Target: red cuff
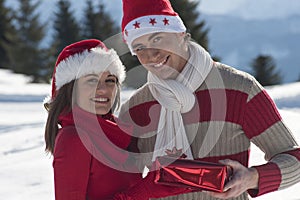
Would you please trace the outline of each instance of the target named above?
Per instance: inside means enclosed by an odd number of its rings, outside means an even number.
[[[260,166],[256,166],[253,168],[256,168],[259,174],[259,178],[258,189],[254,189],[248,190],[249,195],[252,197],[256,197],[270,192],[277,191],[280,185],[281,181],[281,175],[280,170],[276,164],[272,163],[268,163]]]

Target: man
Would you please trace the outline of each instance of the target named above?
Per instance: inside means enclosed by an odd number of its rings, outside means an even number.
[[[123,0],[123,9],[122,30],[124,39],[133,55],[136,55],[140,62],[148,71],[147,83],[136,92],[122,107],[120,114],[121,119],[133,124],[137,141],[137,145],[141,154],[138,159],[139,167],[150,166],[157,156],[162,156],[170,153],[175,154],[183,154],[189,159],[194,159],[212,162],[220,162],[233,168],[233,174],[231,180],[226,184],[224,193],[198,192],[184,194],[168,199],[203,199],[230,198],[243,200],[248,198],[248,194],[254,197],[270,192],[280,190],[299,182],[300,166],[300,152],[299,147],[292,134],[283,122],[274,103],[260,84],[250,75],[220,63],[214,62],[206,51],[199,45],[191,41],[184,25],[177,13],[173,10],[168,0]],[[265,154],[267,163],[262,165],[249,167],[248,162],[250,150],[250,143],[257,145]]]

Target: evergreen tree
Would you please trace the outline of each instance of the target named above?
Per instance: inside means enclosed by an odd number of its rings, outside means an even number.
[[[76,42],[82,38],[80,34],[80,28],[70,8],[70,2],[67,0],[59,0],[57,4],[58,10],[58,11],[59,12],[55,13],[54,28],[54,32],[55,31],[52,44],[52,48],[56,50],[55,57],[59,56],[58,55],[60,51],[61,52],[63,48],[72,43]]]
[[[252,67],[254,77],[264,86],[276,85],[281,83],[282,82],[282,78],[279,72],[274,70],[276,70],[276,65],[273,58],[270,56],[264,55],[260,55],[256,57],[252,63],[251,67]]]
[[[86,7],[84,11],[83,28],[82,26],[83,32],[83,37],[87,39],[90,38],[92,38],[99,39],[99,35],[97,35],[98,29],[97,17],[96,16],[97,14],[95,13],[94,6],[92,2],[92,0],[87,0],[86,3]]]
[[[200,14],[197,9],[198,5],[199,5],[200,1],[183,0],[177,1],[179,0],[170,0],[171,4],[175,11],[179,14],[185,25],[187,29],[187,32],[191,34],[192,39],[194,40],[204,48],[208,51],[209,51],[208,40],[208,33],[209,29],[204,27],[206,24],[204,20],[200,20]]]
[[[34,3],[30,0],[18,0],[19,7],[18,11],[16,15],[17,33],[17,38],[15,46],[12,50],[13,54],[13,63],[12,68],[14,72],[32,76],[32,82],[39,82],[44,81],[42,77],[46,74],[45,55],[45,51],[40,47],[45,35],[45,27],[47,26],[41,24],[39,20],[39,14],[36,14],[37,7],[39,6],[39,2]]]
[[[119,30],[115,24],[116,23],[112,20],[110,15],[105,10],[104,5],[101,1],[99,4],[98,9],[94,9],[96,6],[93,5],[92,0],[87,0],[86,3],[85,13],[83,21],[83,27],[84,32],[83,34],[85,38],[94,38],[99,39],[103,41],[109,37],[119,32]]]
[[[16,36],[16,32],[15,28],[12,24],[13,18],[13,11],[5,6],[5,2],[4,0],[0,0],[0,49],[0,68],[6,68],[6,69],[10,68],[10,64],[11,64],[9,52],[9,47],[14,45],[13,40],[14,40]]]
[[[49,47],[47,51],[47,66],[49,70],[48,75],[47,73],[48,80],[50,80],[56,60],[59,54],[66,46],[78,41],[83,38],[82,37],[79,31],[81,31],[77,21],[71,9],[71,5],[69,1],[67,0],[59,0],[56,5],[58,11],[54,13],[55,16],[53,24],[54,33],[52,39],[51,45]]]
[[[99,31],[101,36],[100,39],[103,40],[107,39],[108,37],[113,36],[113,35],[118,33],[121,30],[115,24],[115,23],[112,19],[110,15],[105,10],[103,3],[100,3],[98,7],[98,16],[99,22],[98,20],[99,26]]]

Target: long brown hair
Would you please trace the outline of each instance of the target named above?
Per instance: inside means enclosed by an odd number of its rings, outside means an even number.
[[[50,153],[53,154],[56,136],[57,136],[59,128],[58,119],[59,115],[63,112],[70,112],[72,108],[73,103],[72,100],[73,94],[76,90],[73,91],[76,80],[71,81],[71,82],[66,84],[59,89],[56,96],[52,102],[43,104],[48,112],[48,116],[45,128],[45,137],[44,135],[46,145],[45,150]],[[115,100],[110,111],[112,113],[119,108],[120,104],[120,92],[121,86],[118,80],[117,81],[117,91],[116,95]]]
[[[56,96],[52,102],[43,104],[48,112],[48,116],[45,128],[45,133],[44,137],[46,145],[45,150],[50,153],[53,154],[55,141],[56,137],[57,136],[59,127],[58,120],[59,115],[63,112],[67,112],[71,111],[72,107],[72,94],[74,86],[75,80],[74,80],[69,83],[66,84],[59,89]]]

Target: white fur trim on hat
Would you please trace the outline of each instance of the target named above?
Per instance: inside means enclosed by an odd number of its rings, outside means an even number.
[[[100,47],[96,47],[89,50],[86,50],[81,53],[78,53],[70,56],[64,60],[59,63],[56,68],[55,79],[56,90],[57,90],[67,83],[71,82],[71,81],[79,78],[88,74],[95,73],[99,73],[103,72],[108,71],[117,77],[120,83],[124,82],[125,76],[125,68],[118,56],[116,52],[112,49],[106,51]]]
[[[137,18],[131,21],[125,26],[123,34],[124,39],[126,42],[132,54],[134,55],[133,49],[132,48],[132,41],[139,37],[150,33],[163,32],[175,32],[177,33],[186,31],[186,27],[181,19],[178,15],[174,16],[164,15],[147,15],[149,16],[145,16]]]

